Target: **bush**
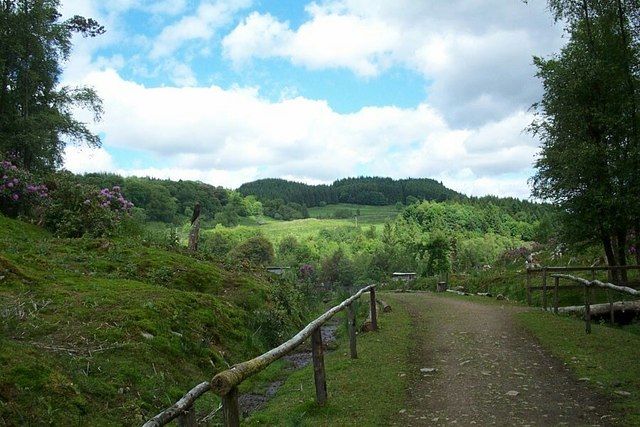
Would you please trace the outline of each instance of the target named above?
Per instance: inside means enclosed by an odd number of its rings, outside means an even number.
[[[64,173],[55,176],[54,189],[50,194],[51,198],[45,217],[46,225],[56,234],[63,237],[81,237],[87,235],[93,237],[104,237],[114,235],[124,218],[129,216],[134,204],[124,198],[119,187],[115,186],[111,189],[106,188],[100,189],[91,185],[77,183],[71,174]]]
[[[266,265],[272,262],[274,257],[274,251],[273,246],[270,241],[263,236],[254,236],[238,244],[228,255],[230,262],[245,261],[255,265]]]
[[[5,160],[0,163],[0,212],[9,217],[15,218],[21,215],[31,218],[38,216],[39,206],[41,206],[48,195],[48,190],[46,186],[42,184],[34,184],[32,176],[29,172],[14,165],[9,161]]]

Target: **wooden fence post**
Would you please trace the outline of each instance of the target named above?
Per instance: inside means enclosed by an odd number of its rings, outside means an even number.
[[[527,293],[527,300],[528,306],[532,306],[532,296],[531,283],[531,279],[532,271],[529,269],[527,269],[526,281]]]
[[[199,216],[193,221],[191,229],[189,235],[188,249],[193,252],[197,252],[198,245],[200,225],[200,218]]]
[[[238,400],[239,393],[238,388],[235,386],[230,389],[228,393],[222,396],[223,413],[224,427],[240,427],[240,410]]]
[[[178,427],[196,427],[197,424],[195,408],[192,406],[188,408],[179,416],[177,421]]]
[[[591,320],[590,297],[590,290],[589,285],[585,284],[583,285],[584,289],[585,311],[585,316],[584,314],[585,322],[585,331],[587,334],[591,334]]]
[[[559,305],[559,282],[560,278],[558,277],[554,277],[554,313],[558,315],[559,309],[558,311]]]
[[[544,269],[543,270],[543,283],[542,281],[543,289],[543,308],[546,312],[547,308],[547,272],[546,268]]]
[[[316,393],[316,402],[321,405],[325,404],[327,400],[327,390],[325,370],[322,343],[321,328],[319,327],[313,331],[311,338],[312,338],[312,352]]]
[[[356,317],[355,308],[352,303],[348,307],[347,313],[348,317],[348,331],[350,339],[350,355],[351,359],[356,359],[357,357],[356,329]]]
[[[375,289],[371,288],[369,292],[370,292],[370,313],[372,330],[376,331],[378,330],[377,321],[377,311],[376,300]]]

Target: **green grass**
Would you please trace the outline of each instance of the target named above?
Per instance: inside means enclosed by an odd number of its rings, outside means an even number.
[[[264,425],[273,426],[344,426],[387,425],[403,407],[406,395],[408,376],[408,356],[411,345],[410,340],[411,323],[408,314],[400,307],[394,307],[394,312],[379,316],[380,331],[358,335],[358,359],[351,359],[349,355],[349,343],[345,333],[346,325],[340,328],[339,346],[336,350],[325,354],[325,360],[328,396],[328,402],[322,406],[315,403],[315,390],[312,365],[310,365],[293,373],[265,408],[243,421],[243,425],[252,426]],[[340,318],[344,318],[345,314],[339,313]]]
[[[634,329],[630,330],[594,324],[590,335],[585,333],[584,322],[570,317],[563,317],[537,311],[519,314],[519,320],[536,336],[543,346],[556,357],[565,362],[578,378],[588,378],[591,385],[614,399],[614,408],[623,414],[625,425],[640,425],[640,364],[638,364],[638,348],[640,348],[640,337]],[[623,396],[615,392],[629,392],[631,396]]]
[[[336,211],[347,209],[352,212],[352,217],[345,221],[352,223],[356,223],[353,217],[358,216],[358,224],[375,225],[380,225],[384,224],[386,220],[394,220],[400,212],[396,209],[395,205],[381,206],[373,206],[349,204],[336,204],[334,205],[328,205],[321,207],[314,207],[309,209],[310,218],[320,218],[322,219],[333,218]]]
[[[0,216],[0,425],[138,425],[173,403],[196,384],[209,379],[218,371],[267,350],[263,339],[256,334],[255,313],[269,309],[269,288],[275,286],[266,274],[258,271],[227,271],[215,264],[175,252],[170,252],[129,239],[57,239],[42,229]],[[220,399],[210,393],[198,401],[197,410],[205,413],[217,408]]]

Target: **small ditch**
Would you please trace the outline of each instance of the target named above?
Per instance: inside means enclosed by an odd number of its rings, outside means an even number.
[[[282,384],[285,384],[283,379],[270,383],[263,394],[243,394],[239,396],[239,405],[242,417],[247,417],[252,413],[260,409],[275,395]],[[289,373],[305,367],[312,362],[312,353],[310,349],[310,341],[308,340],[301,344],[295,352],[285,356],[282,358],[290,362],[290,366],[285,371]],[[336,332],[340,324],[340,320],[333,318],[321,327],[321,332],[324,352],[326,353],[335,349],[336,345]]]

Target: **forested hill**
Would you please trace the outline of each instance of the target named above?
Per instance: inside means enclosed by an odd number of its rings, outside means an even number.
[[[338,180],[330,185],[311,185],[279,179],[263,179],[244,184],[238,188],[238,192],[245,196],[253,195],[260,200],[282,199],[285,203],[293,202],[310,207],[319,206],[323,204],[348,203],[367,205],[388,205],[400,202],[404,204],[417,200],[442,201],[458,198],[465,198],[461,194],[447,188],[443,184],[429,178],[394,180],[390,178],[372,177],[359,177]]]

